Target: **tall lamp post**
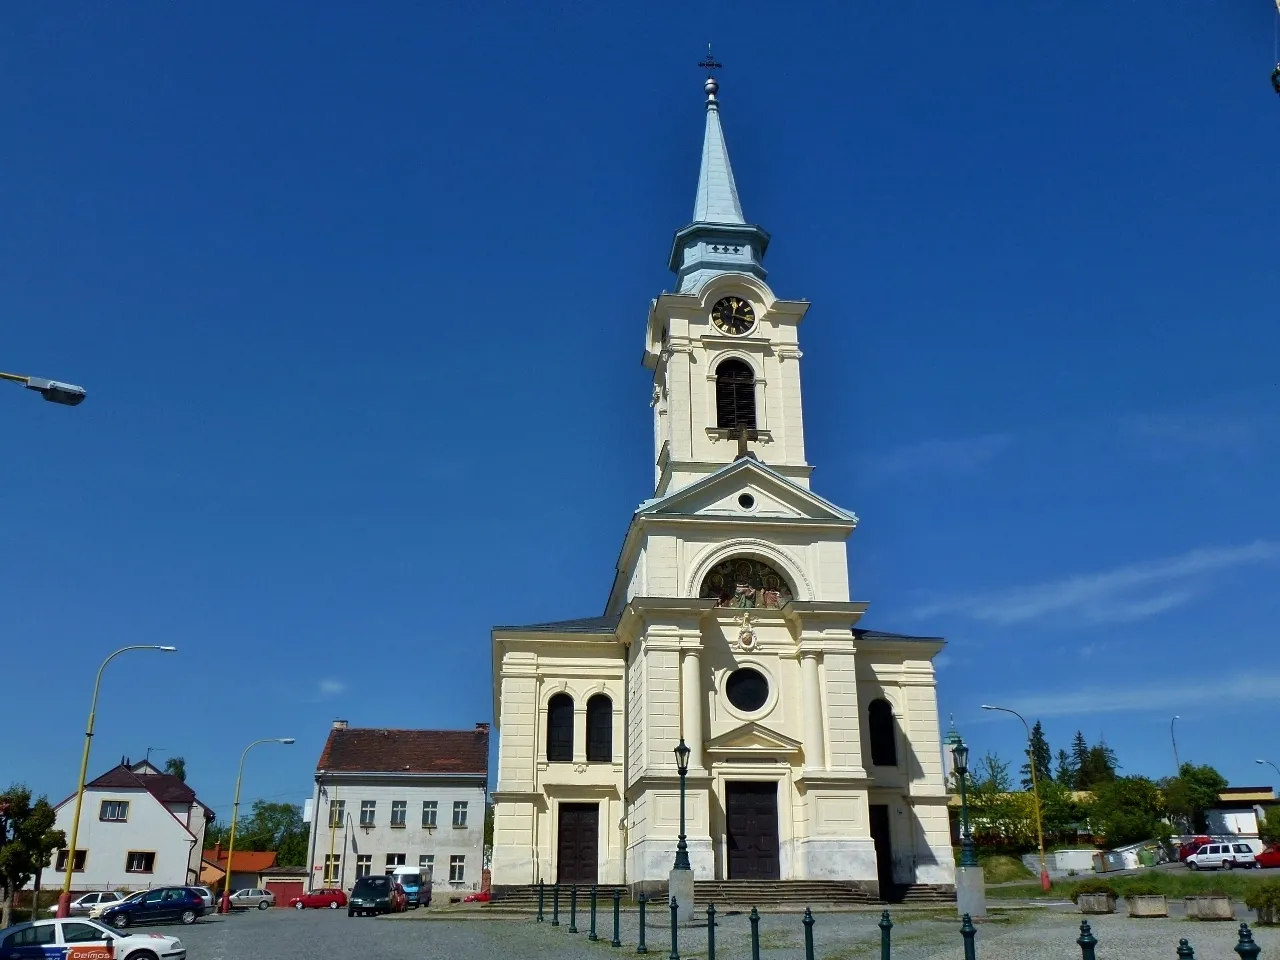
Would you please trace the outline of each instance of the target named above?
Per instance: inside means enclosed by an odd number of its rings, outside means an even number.
[[[72,884],[79,827],[96,713],[96,707],[102,676],[107,665],[116,657],[126,652],[138,650],[150,650],[175,653],[177,647],[168,645],[129,645],[115,651],[104,660],[97,673],[93,691],[77,788],[75,807],[63,886],[59,898],[56,915],[59,919],[70,915],[70,889]]]
[[[1038,790],[1038,782],[1035,758],[1032,754],[1031,734],[1030,727],[1024,717],[1019,713],[1009,708],[983,704],[982,709],[1009,713],[1015,716],[1023,723],[1027,738],[1027,751],[1035,805],[1036,823],[1039,853],[1041,889],[1047,892],[1051,886],[1046,864],[1040,800]]]
[[[682,737],[674,750],[678,772],[680,779],[680,829],[674,866],[674,870],[690,870],[691,866],[687,850],[685,801],[686,795],[686,781],[691,751]]]
[[[1180,762],[1174,728],[1174,724],[1181,716],[1175,715],[1171,718],[1170,725],[1170,732],[1173,751],[1175,759],[1175,776],[1180,775]]]
[[[955,744],[952,750],[954,770],[958,778],[962,804],[962,826],[960,867],[974,867],[978,866],[968,815],[967,802],[967,761],[969,749],[962,741]]]
[[[48,401],[74,406],[82,402],[86,396],[86,389],[77,385],[23,375],[0,372],[0,379],[21,384],[28,389],[38,392]]]
[[[233,808],[228,845],[227,863],[224,881],[224,887],[219,908],[220,913],[229,914],[231,910],[230,901],[230,888],[232,872],[235,835],[238,817],[238,812],[244,763],[248,753],[253,747],[265,743],[279,743],[289,745],[295,743],[295,738],[264,738],[250,743],[243,752],[239,767],[234,797]]]
[[[1273,762],[1268,760],[1260,759],[1256,759],[1255,763],[1263,765],[1270,765],[1280,776],[1280,768]]]

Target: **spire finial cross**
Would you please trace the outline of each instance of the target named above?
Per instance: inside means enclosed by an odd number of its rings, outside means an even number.
[[[712,54],[712,46],[709,41],[707,54],[706,58],[698,63],[699,67],[707,69],[709,77],[713,76],[716,69],[723,69],[723,64],[715,60]]]

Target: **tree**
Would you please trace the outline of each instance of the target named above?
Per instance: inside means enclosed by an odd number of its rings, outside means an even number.
[[[1059,749],[1057,755],[1057,765],[1054,780],[1068,790],[1075,789],[1077,768],[1071,755],[1065,750]]]
[[[237,823],[235,842],[237,850],[274,851],[277,855],[277,864],[284,866],[304,866],[307,862],[307,829],[302,817],[301,808],[295,804],[268,802],[256,799],[249,814],[241,816]],[[229,829],[214,822],[206,830],[206,843],[222,843],[225,848],[229,843]]]
[[[1258,826],[1260,839],[1267,843],[1280,843],[1280,807],[1273,806],[1266,811]]]
[[[165,773],[176,777],[180,780],[186,782],[185,759],[179,755],[166,760],[164,770]]]
[[[1042,806],[1042,823],[1047,843],[1051,837],[1063,837],[1074,841],[1076,828],[1084,818],[1084,812],[1081,806],[1073,797],[1070,782],[1064,783],[1056,779],[1038,784]]]
[[[972,788],[975,793],[1008,793],[1012,787],[1012,782],[1009,772],[1009,764],[1000,760],[997,754],[988,752],[978,763],[972,774]]]
[[[1097,789],[1090,810],[1090,820],[1094,833],[1103,835],[1108,845],[1114,847],[1145,841],[1168,833],[1168,828],[1163,819],[1165,812],[1164,797],[1154,782],[1142,776],[1125,776],[1104,783]]]
[[[1089,746],[1082,732],[1078,730],[1073,739],[1071,751],[1071,762],[1076,778],[1074,782],[1074,788],[1078,790],[1088,789],[1080,781],[1081,771],[1085,770],[1088,760]]]
[[[1027,753],[1028,762],[1023,764],[1020,770],[1022,777],[1021,782],[1024,790],[1032,789],[1031,763],[1035,762],[1035,775],[1039,783],[1042,784],[1052,779],[1051,767],[1052,761],[1052,752],[1044,735],[1041,723],[1037,720],[1031,730]]]
[[[15,784],[0,795],[0,930],[11,924],[12,903],[14,895],[30,881],[37,871],[47,865],[54,850],[65,847],[67,841],[64,832],[53,828],[57,815],[44,795],[32,802],[30,790],[23,785]]]
[[[1204,831],[1207,826],[1205,812],[1217,803],[1220,793],[1229,783],[1215,768],[1207,765],[1197,766],[1187,762],[1180,766],[1178,776],[1167,780],[1162,784],[1169,812],[1174,817],[1190,825],[1191,829],[1198,832]]]
[[[1116,771],[1118,767],[1114,751],[1101,740],[1099,743],[1088,748],[1083,762],[1077,771],[1076,788],[1083,790],[1093,790],[1116,779]]]

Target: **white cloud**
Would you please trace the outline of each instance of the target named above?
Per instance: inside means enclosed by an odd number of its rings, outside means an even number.
[[[1280,702],[1280,675],[1241,674],[1236,676],[1216,677],[1187,681],[1163,681],[1140,685],[1121,682],[1105,687],[1091,687],[1063,693],[1040,693],[1022,698],[1012,698],[1005,701],[1014,709],[1044,717],[1078,716],[1109,713],[1125,713],[1175,710],[1203,704],[1208,705]]]
[[[324,696],[335,696],[344,693],[346,689],[346,684],[342,681],[331,679],[322,679],[318,684],[318,693]]]
[[[923,617],[946,613],[957,613],[980,621],[1008,625],[1066,613],[1089,622],[1129,622],[1144,619],[1185,603],[1207,590],[1206,578],[1215,572],[1239,566],[1280,558],[1280,544],[1260,540],[1242,546],[1196,549],[1174,557],[1131,564],[1096,573],[1075,575],[1064,579],[985,594],[934,601],[915,610],[916,615]]]
[[[871,472],[885,477],[924,472],[971,473],[981,468],[1004,452],[1013,442],[1013,436],[1005,434],[990,434],[956,439],[932,439],[898,447],[869,461],[868,468]]]
[[[1251,417],[1198,414],[1130,416],[1122,420],[1121,429],[1127,438],[1156,459],[1169,460],[1198,455],[1228,455],[1243,459],[1250,457],[1259,445],[1261,422]]]

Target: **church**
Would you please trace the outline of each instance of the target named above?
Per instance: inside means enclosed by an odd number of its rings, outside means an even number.
[[[680,786],[675,747],[687,744],[687,850],[698,881],[839,881],[874,897],[917,884],[953,891],[955,880],[932,659],[944,641],[859,627],[868,603],[851,601],[846,546],[858,517],[812,491],[805,451],[799,330],[810,303],[778,298],[767,283],[763,261],[771,236],[744,218],[721,123],[718,80],[705,80],[705,133],[692,222],[675,232],[669,263],[677,288],[651,301],[644,333],[644,364],[653,374],[654,493],[631,516],[602,616],[492,629],[494,715],[499,741],[491,871],[496,893],[536,883],[629,885],[634,891],[665,889],[680,833]]]

